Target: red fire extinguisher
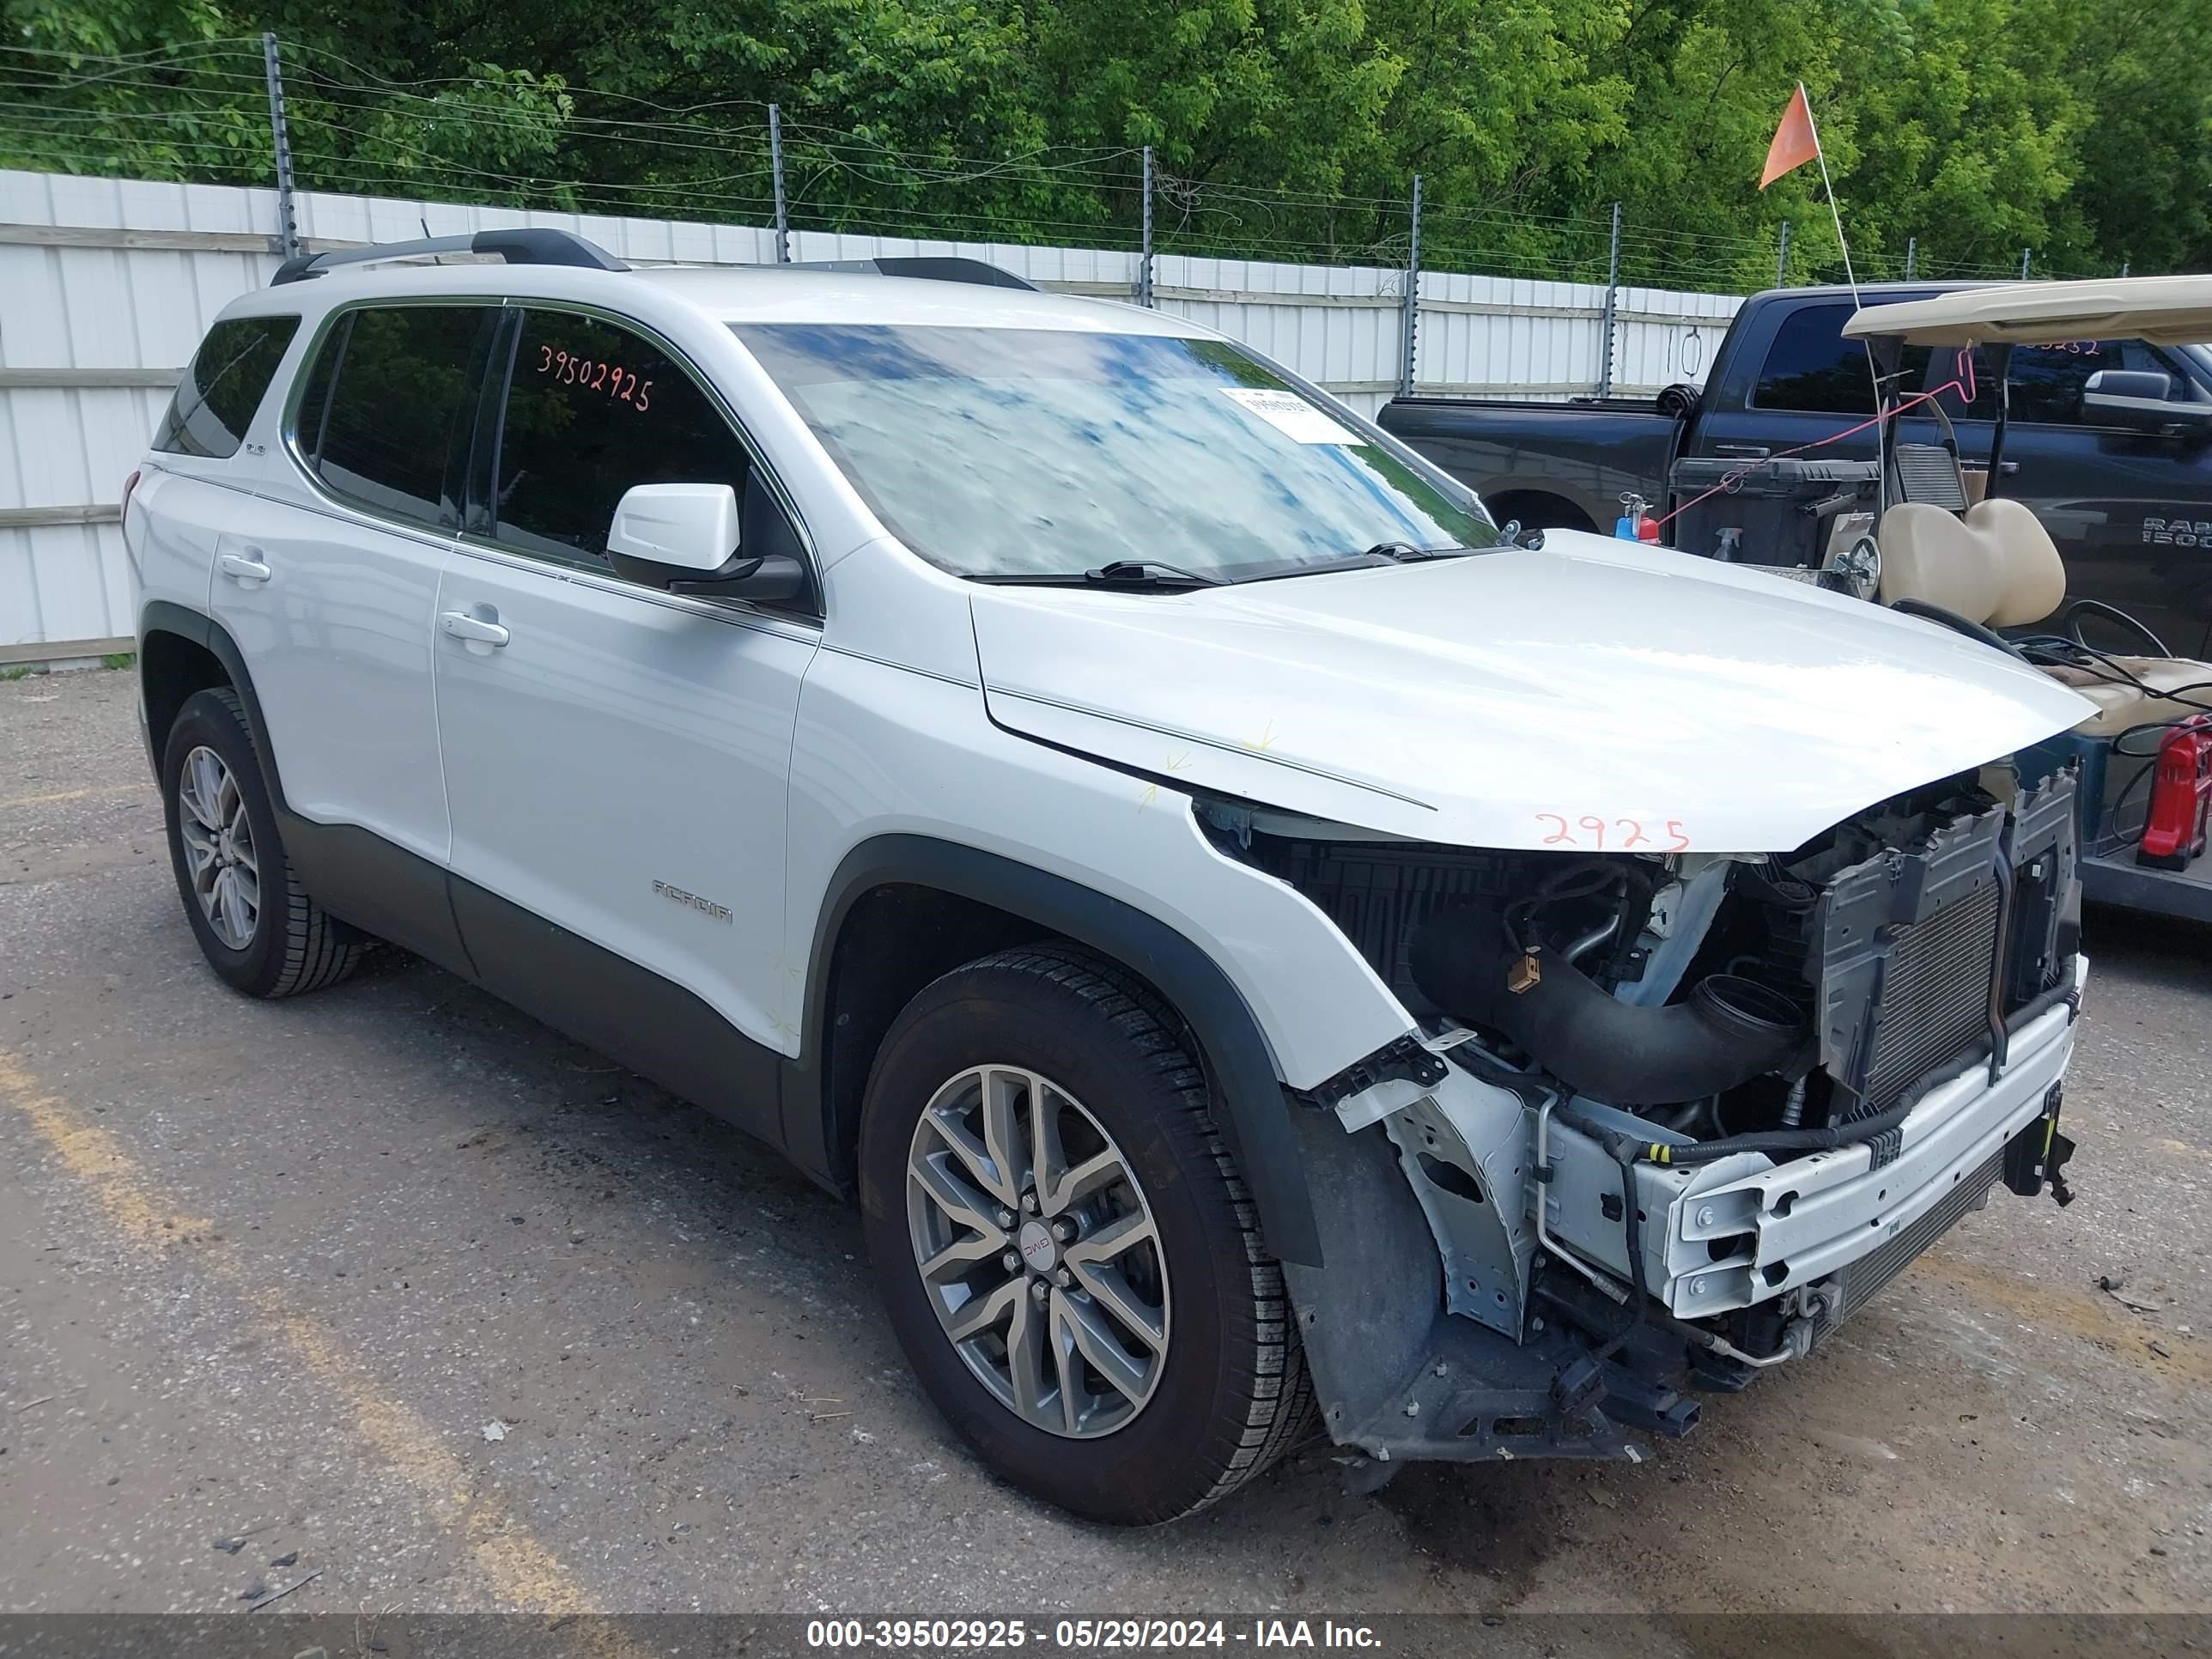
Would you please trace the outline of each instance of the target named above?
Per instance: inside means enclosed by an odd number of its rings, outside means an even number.
[[[1620,498],[1623,510],[1615,525],[1614,538],[1656,544],[1660,541],[1662,533],[1659,523],[1649,516],[1647,501],[1638,494],[1624,493]]]

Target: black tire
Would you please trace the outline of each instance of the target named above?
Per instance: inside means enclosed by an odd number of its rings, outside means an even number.
[[[197,691],[182,706],[164,744],[161,787],[173,867],[185,913],[204,954],[216,974],[233,988],[257,998],[281,998],[321,988],[345,977],[356,967],[363,949],[357,934],[319,908],[299,883],[284,849],[252,735],[238,694],[228,686]],[[242,948],[234,948],[219,935],[204,914],[194,888],[185,846],[180,785],[186,758],[201,747],[214,750],[237,784],[259,868],[260,902],[252,934]]]
[[[1525,532],[1555,528],[1595,532],[1596,527],[1587,514],[1562,498],[1540,492],[1509,492],[1484,501],[1501,528],[1509,521],[1518,520]]]
[[[990,1468],[1018,1487],[1088,1519],[1117,1524],[1162,1523],[1200,1510],[1258,1474],[1310,1429],[1312,1393],[1280,1269],[1261,1248],[1255,1209],[1210,1115],[1206,1083],[1173,1015],[1151,992],[1111,963],[1078,949],[1046,946],[1004,951],[957,969],[928,985],[899,1015],[878,1054],[867,1089],[859,1146],[859,1176],[868,1250],[895,1333],[933,1401]],[[1000,1063],[1028,1067],[1070,1091],[1114,1139],[1141,1183],[1152,1208],[1173,1297],[1173,1328],[1154,1394],[1126,1425],[1097,1438],[1072,1439],[1032,1425],[989,1393],[963,1361],[938,1320],[917,1268],[907,1218],[907,1159],[923,1109],[942,1085],[973,1066]]]

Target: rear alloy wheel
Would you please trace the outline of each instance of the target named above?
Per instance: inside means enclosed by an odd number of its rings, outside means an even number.
[[[1311,1394],[1279,1268],[1261,1247],[1255,1211],[1214,1123],[1205,1078],[1171,1010],[1116,965],[1069,945],[1009,950],[951,971],[923,989],[896,1019],[874,1062],[863,1109],[858,1168],[869,1253],[893,1328],[932,1400],[990,1467],[1023,1489],[1091,1519],[1125,1524],[1165,1522],[1206,1506],[1263,1470],[1311,1425]]]
[[[162,753],[161,784],[173,866],[189,921],[208,963],[233,988],[266,999],[320,988],[349,974],[362,951],[360,936],[323,911],[300,885],[284,848],[253,739],[239,694],[227,685],[198,691],[186,700],[169,730]]]
[[[259,869],[242,793],[226,764],[212,749],[200,744],[185,755],[179,782],[179,834],[191,890],[210,928],[228,948],[241,952],[251,946],[258,926],[259,909]]]

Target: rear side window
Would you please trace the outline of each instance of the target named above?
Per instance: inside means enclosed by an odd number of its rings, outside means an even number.
[[[499,442],[494,488],[496,540],[522,553],[602,569],[613,514],[623,495],[634,485],[659,483],[728,483],[744,501],[750,458],[728,422],[684,366],[643,335],[596,318],[534,308],[526,313],[516,343]]]
[[[372,510],[441,529],[457,529],[477,383],[500,308],[489,306],[379,306],[350,312],[326,337],[317,356],[298,416],[297,443],[307,463],[331,491]]]
[[[234,454],[300,324],[296,315],[235,319],[214,325],[185,373],[153,442],[155,450],[222,459]]]
[[[1806,307],[1786,317],[1778,329],[1751,400],[1754,407],[1869,417],[1875,413],[1875,396],[1867,348],[1861,341],[1845,338],[1840,331],[1855,311],[1847,304]],[[1903,386],[1917,388],[1929,357],[1929,348],[1907,346],[1902,354]]]

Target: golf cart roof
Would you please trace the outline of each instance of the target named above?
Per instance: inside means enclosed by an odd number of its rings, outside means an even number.
[[[2157,344],[2212,343],[2212,276],[2188,275],[2045,283],[2014,283],[1965,289],[1928,298],[1863,308],[1847,321],[1842,332],[1850,338],[1897,338],[1910,345],[1966,346],[1985,343],[2045,345],[2086,339],[2139,338]]]

